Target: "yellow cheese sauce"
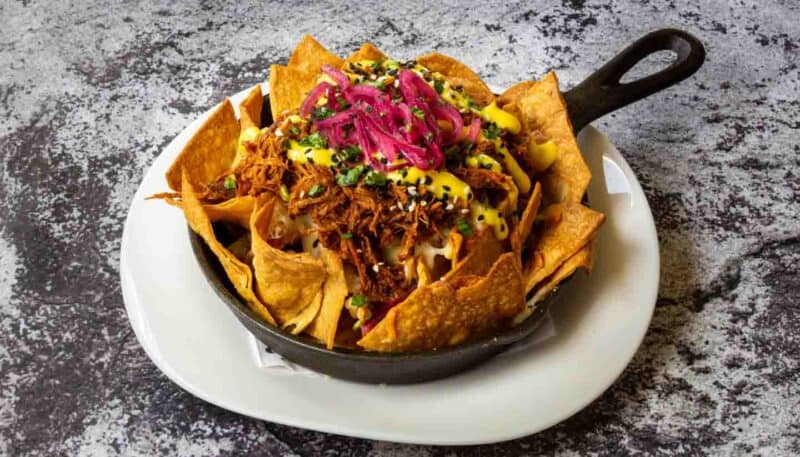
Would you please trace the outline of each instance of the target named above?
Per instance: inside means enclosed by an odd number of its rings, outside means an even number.
[[[521,167],[514,157],[501,141],[500,138],[488,139],[481,133],[480,138],[494,144],[497,155],[499,155],[505,168],[513,178],[517,186],[522,193],[525,194],[529,192],[531,185],[530,177],[527,174]]]
[[[287,158],[295,162],[302,163],[310,163],[329,167],[335,165],[333,158],[334,154],[334,150],[327,148],[316,148],[300,145],[296,140],[290,140],[288,149],[287,150]]]
[[[495,101],[493,101],[479,112],[481,116],[485,121],[492,122],[500,128],[515,134],[519,133],[521,129],[520,121],[512,114],[498,107]]]
[[[538,172],[543,172],[552,165],[558,157],[558,147],[555,142],[551,140],[543,143],[538,144],[531,140],[528,149],[528,157],[534,169]]]
[[[246,142],[253,141],[258,137],[262,130],[254,126],[249,126],[241,131],[237,148],[237,152],[233,162],[230,169],[235,169],[238,165],[243,159],[246,154],[245,145]]]
[[[422,170],[416,167],[410,167],[390,172],[386,174],[387,178],[392,182],[418,186],[423,187],[434,194],[437,199],[448,199],[453,198],[467,201],[471,200],[473,196],[470,187],[451,173],[444,171],[427,170]]]
[[[479,202],[470,202],[470,211],[472,219],[472,225],[479,229],[488,226],[492,228],[496,238],[499,240],[503,240],[507,238],[509,233],[508,225],[505,219],[497,209]]]
[[[466,157],[466,163],[467,167],[474,168],[481,168],[491,170],[500,173],[502,172],[502,166],[500,163],[490,156],[485,154],[479,154]]]

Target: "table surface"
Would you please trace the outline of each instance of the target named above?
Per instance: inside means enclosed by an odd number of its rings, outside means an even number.
[[[271,4],[219,6],[220,2],[141,4],[81,1],[73,2],[3,2],[0,6],[0,249],[0,455],[290,455],[495,456],[604,454],[721,455],[756,453],[775,456],[800,454],[800,325],[800,280],[796,272],[800,261],[800,101],[800,12],[797,2],[725,1],[565,1],[554,6],[538,2],[432,6],[427,2],[372,5],[368,2]],[[708,59],[697,75],[682,84],[596,122],[622,152],[638,175],[652,206],[660,238],[662,275],[658,303],[650,330],[630,366],[602,397],[561,425],[521,440],[479,447],[441,448],[401,445],[329,435],[248,419],[193,398],[162,375],[137,344],[124,312],[118,276],[120,238],[125,213],[143,172],[166,144],[194,118],[224,97],[265,79],[269,64],[284,61],[303,33],[312,33],[332,50],[344,55],[369,39],[391,55],[408,58],[435,49],[458,57],[499,88],[556,69],[565,88],[570,88],[631,41],[649,31],[667,26],[690,30],[707,44]]]

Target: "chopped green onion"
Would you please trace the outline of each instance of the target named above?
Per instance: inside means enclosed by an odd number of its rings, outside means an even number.
[[[225,178],[224,183],[224,188],[228,190],[232,190],[236,189],[237,185],[236,178],[232,175],[230,175]]]
[[[456,220],[456,225],[459,232],[466,236],[470,236],[473,235],[473,230],[471,226],[465,219],[461,218],[460,218]]]
[[[362,155],[361,151],[359,147],[355,145],[350,145],[340,150],[339,149],[339,154],[344,160],[349,161],[356,161],[360,160]]]
[[[321,120],[326,119],[330,117],[335,114],[333,110],[326,106],[322,106],[313,109],[312,114],[313,119]]]
[[[488,139],[495,139],[503,132],[496,124],[489,122],[491,123],[487,123],[486,127],[484,130],[484,136]]]
[[[366,185],[371,186],[385,186],[387,182],[387,178],[385,174],[372,170],[370,170],[365,176],[364,181]]]
[[[365,81],[364,84],[374,87],[380,90],[384,90],[385,88],[385,81],[381,79],[382,80],[370,81]]]
[[[341,186],[351,186],[356,185],[358,181],[366,167],[363,165],[358,165],[343,173],[339,173],[336,178],[337,184]]]
[[[298,135],[300,134],[300,130],[298,127],[294,126],[293,126],[291,127],[290,128],[290,132],[294,135]]]
[[[341,238],[347,240],[353,239],[351,238],[353,237],[352,233],[347,232],[343,232],[341,235]]]
[[[290,200],[290,196],[288,188],[285,184],[281,184],[280,189],[280,195],[283,201],[287,202]]]
[[[438,80],[434,80],[433,85],[436,92],[440,94],[443,92],[444,88],[442,81]]]
[[[321,195],[325,192],[325,187],[321,185],[317,184],[313,185],[315,186],[312,186],[308,193],[309,197],[313,198],[317,197]]]
[[[420,119],[424,120],[425,119],[425,115],[424,111],[419,108],[415,107],[412,107],[411,110],[414,115]]]
[[[366,305],[370,302],[369,301],[367,297],[363,295],[353,295],[350,300],[350,305],[354,307],[361,307]]]
[[[316,132],[311,134],[300,140],[299,145],[316,148],[327,148],[328,144],[327,139],[318,132]]]

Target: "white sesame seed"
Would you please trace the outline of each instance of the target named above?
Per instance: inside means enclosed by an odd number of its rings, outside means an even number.
[[[360,248],[359,248],[356,250],[358,254],[363,253],[363,250]]]
[[[301,190],[299,194],[299,198],[303,199],[305,195],[305,191],[303,190]]]
[[[424,200],[420,202],[420,205],[424,207],[427,206],[428,202],[425,200]]]
[[[452,203],[448,203],[445,209],[448,211],[450,211],[454,209],[454,207]]]
[[[284,134],[280,128],[276,128],[275,131],[275,136],[280,137],[282,137]]]
[[[397,203],[397,207],[399,210],[403,210],[404,208],[401,202],[399,200]]]
[[[375,264],[372,266],[372,270],[376,273],[380,272],[379,271],[379,265],[377,264]]]
[[[461,210],[462,215],[463,214],[466,214],[470,212],[471,211],[467,208],[465,208]]]
[[[376,81],[377,77],[375,74],[371,74],[369,77],[369,79],[374,81],[375,79]]]
[[[414,211],[414,210],[416,206],[416,201],[412,201],[408,208],[409,213],[410,212]]]
[[[396,79],[393,84],[395,88],[398,88],[399,86],[399,81],[400,80]]]
[[[409,186],[408,189],[408,193],[413,196],[418,194],[417,189],[415,186]]]

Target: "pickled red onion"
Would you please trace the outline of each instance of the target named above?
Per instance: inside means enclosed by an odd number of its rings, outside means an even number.
[[[323,95],[327,97],[326,107],[337,113],[326,119],[314,119],[313,123],[333,147],[340,148],[355,144],[364,152],[363,160],[377,170],[388,171],[410,165],[426,170],[438,168],[444,160],[443,149],[464,139],[464,123],[461,115],[456,108],[445,102],[425,80],[412,70],[403,69],[397,75],[397,91],[390,88],[382,90],[367,84],[352,84],[347,75],[328,65],[324,65],[321,70],[335,82],[335,86],[326,81],[320,82],[310,93],[301,106],[300,114],[306,118]],[[480,129],[480,119],[476,118],[470,125],[466,136],[469,141],[475,142]],[[439,125],[440,121],[452,125],[451,131],[443,131]]]

